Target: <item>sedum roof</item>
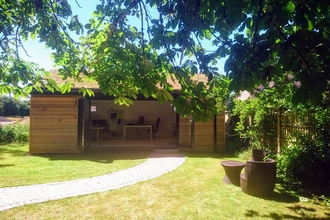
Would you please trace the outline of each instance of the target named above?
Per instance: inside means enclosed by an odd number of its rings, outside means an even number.
[[[99,89],[99,85],[96,81],[92,81],[82,74],[81,74],[80,78],[80,82],[72,78],[63,79],[58,73],[58,69],[53,69],[51,70],[50,71],[50,75],[43,78],[48,79],[52,79],[59,85],[69,82],[73,83],[73,88],[81,88],[81,87],[98,90]],[[208,77],[204,74],[196,74],[192,76],[192,81],[197,82],[202,82],[206,84],[208,81]],[[174,90],[179,90],[181,89],[181,85],[179,84],[178,80],[172,80],[171,77],[168,77],[167,82],[173,86]]]

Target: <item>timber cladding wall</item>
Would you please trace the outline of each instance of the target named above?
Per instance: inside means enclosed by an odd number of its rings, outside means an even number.
[[[214,121],[212,120],[210,120],[206,122],[195,122],[194,129],[195,127],[194,149],[209,151],[212,151],[214,148]]]
[[[225,152],[225,141],[226,130],[225,117],[225,113],[224,113],[216,116],[216,135],[217,133],[216,142],[216,150],[220,152]]]
[[[185,118],[180,115],[179,118],[179,137],[178,139],[179,145],[189,147],[191,146],[191,127],[190,116],[186,117]]]
[[[78,100],[79,96],[47,95],[32,95],[30,105],[30,154],[64,153],[76,153],[80,152],[77,145],[78,119]]]
[[[184,146],[192,147],[196,150],[205,151],[212,151],[216,149],[217,151],[224,152],[225,150],[225,114],[220,114],[216,116],[216,120],[210,120],[206,122],[195,122],[193,128],[194,126],[194,132],[193,143],[191,143],[192,139],[191,137],[192,133],[191,131],[192,125],[190,121],[191,117],[189,116],[184,119],[181,115],[179,118],[179,145]]]

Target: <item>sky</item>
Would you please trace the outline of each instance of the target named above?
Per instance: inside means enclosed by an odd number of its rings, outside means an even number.
[[[53,63],[50,56],[52,51],[53,50],[45,48],[44,43],[38,42],[38,37],[34,40],[30,40],[23,43],[25,49],[28,53],[28,57],[22,49],[20,52],[20,56],[27,61],[30,61],[39,64],[40,67],[46,70],[54,69]],[[85,25],[92,16],[92,12],[95,10],[96,6],[100,1],[100,0],[67,0],[71,6],[72,11],[73,15],[77,15],[81,23]],[[223,68],[225,60],[226,59],[222,59],[217,66],[220,73],[224,74]],[[140,23],[140,21],[136,19],[131,19],[132,25],[136,25],[133,23],[136,22],[137,27]],[[79,3],[79,7],[76,2],[76,1]]]
[[[49,70],[54,68],[53,63],[51,59],[51,55],[52,51],[50,48],[46,48],[44,43],[42,43],[38,42],[38,38],[34,39],[36,40],[29,40],[25,42],[23,42],[25,50],[27,51],[29,56],[28,57],[22,49],[20,52],[20,56],[27,61],[33,62],[39,64],[40,67],[46,69],[44,70]],[[78,14],[79,19],[84,26],[88,21],[91,16],[93,11],[96,7],[96,3],[101,2],[98,0],[77,0],[77,1],[81,7],[82,8],[78,7],[77,3],[73,0],[68,0],[74,15]]]

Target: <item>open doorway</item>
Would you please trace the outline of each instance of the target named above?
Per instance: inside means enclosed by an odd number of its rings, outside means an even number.
[[[90,107],[90,120],[91,124],[90,135],[90,147],[121,147],[128,146],[157,148],[166,147],[176,147],[176,132],[177,128],[176,115],[170,101],[162,104],[156,101],[144,100],[139,100],[134,102],[134,105],[128,107],[115,104],[113,100],[91,100]],[[158,127],[156,125],[158,121]]]

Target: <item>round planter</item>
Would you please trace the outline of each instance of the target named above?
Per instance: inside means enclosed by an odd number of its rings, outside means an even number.
[[[240,183],[242,192],[255,196],[268,196],[272,194],[275,187],[276,179],[276,161],[272,159],[268,159],[268,160],[264,162],[258,161],[253,161],[247,160],[245,168],[245,173],[240,175]]]

